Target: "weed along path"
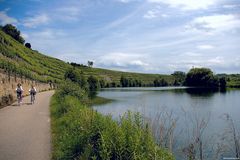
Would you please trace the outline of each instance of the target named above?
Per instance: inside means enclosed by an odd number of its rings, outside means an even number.
[[[10,106],[0,109],[0,160],[49,160],[51,152],[50,121],[50,113],[49,109],[50,101],[51,96],[54,94],[54,91],[46,91],[48,92],[37,93],[35,104],[31,105],[30,102],[30,97],[23,98],[23,103],[21,106],[17,106],[16,103]]]

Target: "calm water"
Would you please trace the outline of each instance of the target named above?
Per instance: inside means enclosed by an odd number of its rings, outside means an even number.
[[[145,117],[153,124],[157,117],[162,113],[172,114],[172,119],[177,119],[176,128],[174,132],[175,139],[173,149],[175,154],[178,158],[176,159],[184,159],[181,155],[182,147],[189,144],[194,134],[194,129],[196,129],[197,122],[203,120],[208,124],[202,135],[203,143],[206,146],[204,151],[205,157],[210,157],[214,154],[211,148],[218,142],[220,144],[220,137],[230,128],[223,116],[227,112],[233,120],[236,127],[239,132],[240,126],[240,90],[229,90],[225,91],[203,90],[198,89],[181,87],[177,88],[169,87],[160,87],[158,88],[125,88],[105,89],[99,92],[98,96],[113,99],[114,101],[105,105],[93,106],[96,110],[104,114],[111,114],[116,120],[128,110],[141,113]],[[233,156],[234,152],[229,151],[224,156]],[[232,142],[228,140],[228,145],[231,146]],[[154,127],[158,127],[158,123],[155,123]],[[157,133],[155,138],[158,139]]]

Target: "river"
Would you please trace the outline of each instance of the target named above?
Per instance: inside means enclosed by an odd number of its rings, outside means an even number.
[[[235,155],[232,127],[232,121],[235,128],[238,136],[239,136],[240,126],[240,90],[229,89],[227,90],[215,90],[180,87],[155,87],[153,88],[116,88],[104,89],[99,92],[97,96],[108,98],[114,100],[111,102],[103,105],[93,106],[98,112],[105,114],[111,114],[114,119],[117,119],[128,111],[136,112],[140,112],[147,121],[151,124],[153,133],[158,143],[162,146],[171,147],[178,160],[185,159],[189,155],[190,149],[196,153],[196,157],[200,156],[199,149],[199,142],[196,137],[200,138],[202,145],[204,159],[211,159],[219,157],[215,159],[222,159],[225,157],[234,157]],[[164,135],[171,138],[163,138],[159,135]],[[160,131],[161,127],[167,131]],[[192,143],[194,147],[189,147]]]

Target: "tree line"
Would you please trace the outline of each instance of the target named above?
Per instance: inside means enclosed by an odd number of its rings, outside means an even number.
[[[71,63],[74,67],[67,71],[65,75],[65,80],[66,78],[70,79],[74,82],[79,83],[81,87],[90,89],[88,90],[91,91],[96,91],[100,88],[119,87],[144,87],[149,86],[153,87],[172,86],[184,86],[199,87],[216,88],[220,87],[221,88],[225,88],[226,86],[226,79],[224,76],[220,77],[216,75],[214,75],[212,71],[210,69],[206,68],[192,68],[187,74],[183,72],[179,71],[174,72],[172,75],[174,79],[174,82],[172,83],[168,81],[164,78],[160,76],[155,78],[152,83],[148,84],[145,83],[141,80],[136,78],[128,77],[124,76],[126,75],[121,75],[119,82],[119,83],[112,81],[112,82],[104,80],[105,79],[98,79],[97,77],[91,76],[89,76],[86,80],[83,72],[76,69],[75,70],[75,66],[79,66],[77,64],[73,63]]]

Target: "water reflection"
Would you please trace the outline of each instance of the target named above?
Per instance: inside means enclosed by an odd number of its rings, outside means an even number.
[[[190,96],[197,97],[195,96],[202,97],[206,97],[211,98],[215,93],[219,92],[219,89],[217,88],[188,88],[185,90]]]
[[[178,118],[176,131],[179,131],[177,136],[184,136],[178,139],[183,140],[178,142],[180,144],[185,143],[189,136],[184,132],[180,133],[181,130],[191,125],[191,121],[198,117],[200,119],[205,117],[209,114],[209,122],[206,129],[204,137],[208,138],[220,133],[225,130],[226,126],[223,121],[220,117],[226,113],[230,115],[238,126],[237,126],[240,130],[240,120],[239,116],[240,110],[240,90],[220,90],[216,89],[196,88],[182,88],[164,87],[160,88],[135,88],[113,89],[108,89],[102,91],[97,95],[108,98],[116,100],[105,105],[94,106],[95,109],[104,114],[110,114],[116,119],[121,115],[122,115],[129,110],[134,112],[138,112],[142,113],[145,117],[151,121],[155,121],[159,114],[161,114],[165,111],[171,112],[174,117],[172,118]],[[187,112],[188,114],[187,119],[185,118]],[[206,140],[204,143],[211,142]],[[215,141],[214,138],[210,140]],[[182,159],[176,158],[180,160]]]

